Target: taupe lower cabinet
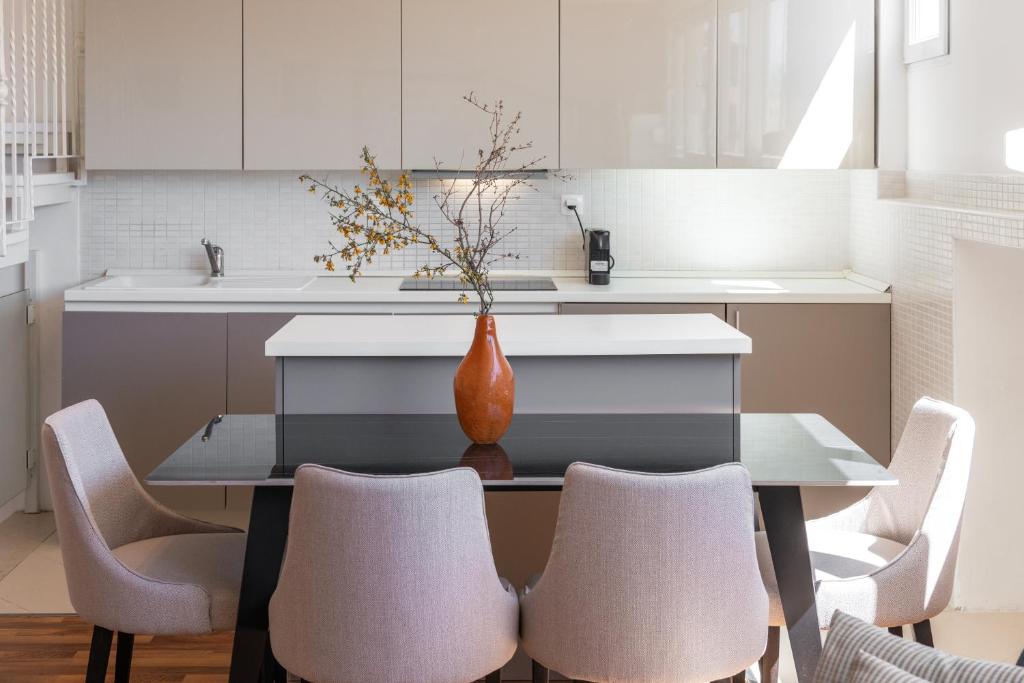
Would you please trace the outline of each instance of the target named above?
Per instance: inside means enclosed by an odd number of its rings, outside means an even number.
[[[227,404],[229,413],[242,414],[273,414],[275,410],[274,392],[275,388],[275,359],[265,356],[265,341],[279,330],[293,318],[294,314],[258,313],[229,313],[227,317],[228,332],[227,337]]]
[[[821,414],[880,462],[887,465],[891,458],[890,389],[890,306],[886,304],[728,304],[726,320],[752,338],[754,352],[741,360],[741,405],[744,412],[805,412]],[[805,510],[809,516],[819,516],[838,509],[864,494],[864,490],[852,489],[848,491],[805,491]]]
[[[62,403],[66,406],[92,397],[100,401],[106,410],[130,465],[140,479],[190,437],[201,424],[220,413],[274,413],[274,362],[264,356],[264,341],[292,318],[293,314],[197,313],[67,312],[64,316]],[[229,491],[199,487],[154,487],[149,490],[162,501],[177,508],[215,509],[246,504],[249,492],[240,489]]]
[[[890,306],[886,304],[644,304],[622,303],[569,303],[561,305],[562,314],[672,313],[709,313],[722,317],[752,338],[754,352],[741,360],[741,409],[745,412],[804,412],[821,414],[882,463],[890,461]],[[805,491],[806,514],[817,517],[840,508],[865,494],[863,489]]]
[[[210,416],[220,413],[274,413],[274,361],[264,356],[264,342],[294,316],[290,313],[133,313],[69,312],[64,315],[64,356],[63,403],[67,405],[91,397],[103,402],[132,467],[140,479],[183,442]],[[746,412],[819,412],[883,464],[890,459],[890,306],[886,304],[695,304],[565,303],[560,308],[561,314],[709,313],[727,320],[753,339],[754,352],[741,360],[741,407]],[[172,490],[160,486],[159,497],[179,507],[214,508],[225,505],[224,491],[214,500],[209,489]],[[839,507],[864,492],[855,490],[846,495],[830,492],[827,498],[806,496],[808,513],[816,516]],[[497,537],[516,536],[515,526],[500,512],[492,520]],[[538,507],[535,513],[553,524],[556,496]],[[228,506],[244,505],[248,496],[241,490],[229,494]],[[504,503],[489,498],[487,503],[501,509]],[[541,560],[546,550],[534,547]]]
[[[724,320],[726,315],[726,304],[693,304],[671,303],[665,304],[651,303],[566,303],[560,306],[559,313],[564,314],[699,314],[705,313],[712,314]]]
[[[203,422],[227,411],[226,362],[227,318],[225,314],[105,312],[65,312],[63,323],[63,357],[62,404],[67,406],[93,397],[103,405],[131,468],[140,480],[190,437]],[[224,506],[224,489],[197,487],[151,487],[150,492],[168,505],[200,509],[216,509]]]

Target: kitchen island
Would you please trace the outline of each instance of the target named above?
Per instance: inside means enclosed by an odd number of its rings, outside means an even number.
[[[516,413],[666,413],[735,414],[739,412],[739,358],[751,352],[751,339],[712,314],[628,314],[575,316],[515,315],[497,316],[498,339],[516,374]],[[297,316],[266,341],[265,355],[276,358],[275,412],[286,414],[453,414],[453,374],[473,339],[474,319],[468,315],[346,316]]]

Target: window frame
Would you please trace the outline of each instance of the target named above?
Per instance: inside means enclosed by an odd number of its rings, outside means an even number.
[[[904,29],[904,63],[909,64],[947,55],[950,53],[949,26],[950,0],[905,0]],[[934,38],[911,44],[911,18],[922,2],[937,2],[939,6],[939,35]]]

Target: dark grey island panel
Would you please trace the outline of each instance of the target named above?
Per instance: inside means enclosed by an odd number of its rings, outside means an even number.
[[[739,413],[738,355],[710,355],[590,356],[521,356],[508,358],[516,377],[515,411],[519,413],[650,413]],[[354,357],[286,357],[278,359],[278,412],[291,414],[368,413],[454,413],[452,386],[453,377],[461,357]]]

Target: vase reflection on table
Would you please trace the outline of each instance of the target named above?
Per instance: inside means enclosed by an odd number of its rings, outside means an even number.
[[[466,449],[459,463],[459,467],[468,467],[475,470],[483,481],[513,480],[513,467],[510,459],[500,444],[472,444]]]

